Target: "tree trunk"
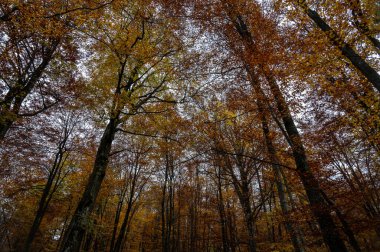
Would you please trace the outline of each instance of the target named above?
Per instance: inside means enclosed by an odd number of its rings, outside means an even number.
[[[127,204],[127,208],[123,222],[117,239],[114,247],[112,251],[114,252],[118,252],[121,251],[122,243],[125,237],[127,226],[132,209],[134,201],[133,196],[134,198],[136,182],[137,178],[137,172],[135,169],[135,173],[134,173],[132,182],[131,189],[129,193],[129,196]],[[138,167],[134,168],[137,169],[137,168]]]
[[[174,173],[174,169],[171,155],[166,154],[165,157],[166,164],[165,165],[165,177],[163,189],[162,193],[161,210],[161,221],[162,225],[161,229],[162,251],[166,252],[170,252],[172,247],[172,228],[173,224],[174,204],[174,190],[173,185]]]
[[[108,163],[109,156],[116,131],[118,123],[118,114],[115,118],[111,118],[104,132],[99,145],[96,156],[93,169],[83,195],[74,214],[69,227],[65,235],[60,251],[65,252],[75,252],[79,251],[85,232],[90,220],[90,215],[92,211],[104,177]]]
[[[337,228],[330,213],[330,208],[323,198],[320,189],[319,183],[310,169],[308,165],[305,151],[301,137],[296,127],[287,104],[274,78],[269,73],[268,67],[259,65],[265,78],[266,78],[272,93],[274,97],[288,136],[296,164],[297,170],[309,200],[312,212],[319,224],[325,242],[331,251],[341,251],[345,252],[348,250],[340,236]],[[250,53],[254,53],[253,48],[253,40],[247,26],[241,16],[235,16],[234,24],[238,33],[246,44]],[[380,90],[380,76],[371,68],[367,65],[375,74],[379,78],[375,78],[379,92]],[[244,62],[253,70],[254,66],[249,65],[249,62]],[[305,4],[303,0],[298,0],[301,2]],[[359,59],[354,60],[360,60],[360,56]]]
[[[0,101],[0,140],[3,140],[8,131],[13,124],[17,119],[19,115],[20,109],[23,102],[27,96],[32,90],[38,81],[53,58],[54,53],[58,47],[61,39],[53,39],[50,43],[48,47],[45,48],[46,51],[42,57],[42,61],[34,71],[24,80],[19,79],[14,87],[11,87],[7,93],[2,101]],[[30,59],[33,61],[35,59]]]
[[[230,170],[234,188],[239,200],[241,206],[243,211],[245,224],[248,232],[248,251],[252,252],[256,252],[255,230],[254,225],[254,215],[252,209],[250,198],[250,194],[248,177],[245,171],[240,167],[239,172],[240,170],[240,184],[238,178],[234,174],[234,172],[230,164],[229,170]]]
[[[376,89],[380,92],[380,76],[375,69],[374,69],[359,55],[355,51],[349,44],[343,41],[340,37],[337,32],[332,29],[320,16],[317,12],[310,9],[307,5],[305,0],[298,0],[298,3],[301,7],[306,13],[315,23],[323,32],[325,32],[330,40],[341,52],[355,67],[355,68],[365,76],[369,82],[371,82]]]
[[[276,82],[272,76],[266,75],[271,91],[276,101],[277,107],[280,113],[287,133],[291,142],[291,146],[294,158],[296,163],[297,171],[300,177],[308,198],[313,214],[317,220],[319,225],[325,242],[332,251],[347,251],[347,249],[339,234],[339,231],[336,226],[330,213],[330,208],[324,199],[318,182],[308,165],[306,154],[301,137],[295,124],[285,100]]]
[[[126,213],[120,230],[119,234],[114,247],[113,250],[113,252],[117,252],[121,251],[122,243],[124,240],[127,227],[127,226],[132,208],[132,201],[129,201],[127,207]]]
[[[265,187],[265,183],[263,183],[264,185],[264,190],[261,182],[260,174],[261,173],[257,172],[257,180],[260,196],[260,197],[262,204],[262,210],[264,214],[265,218],[267,233],[267,237],[270,242],[273,242],[271,234],[271,231],[270,224],[267,212],[268,212],[267,209],[266,202],[264,194]]]
[[[294,227],[289,215],[290,210],[287,198],[285,194],[285,191],[280,171],[279,160],[277,156],[276,151],[270,138],[269,133],[269,128],[264,118],[262,121],[262,125],[267,147],[268,152],[270,159],[273,163],[272,166],[275,176],[275,182],[277,190],[279,196],[281,209],[284,215],[285,221],[285,227],[291,238],[292,243],[295,251],[300,252],[304,252],[305,250],[302,240],[303,240],[297,227]]]
[[[249,251],[252,252],[256,252],[256,243],[254,238],[255,236],[254,221],[254,217],[252,209],[249,198],[250,192],[249,194],[248,184],[243,182],[242,189],[242,196],[244,196],[239,198],[239,199],[243,208],[244,216],[245,221],[248,232],[249,237],[248,239]]]
[[[359,245],[351,228],[345,218],[341,212],[335,205],[333,201],[329,199],[327,195],[322,191],[323,196],[329,205],[333,208],[337,215],[337,216],[342,224],[343,228],[343,230],[349,239],[349,242],[352,247],[356,252],[360,252],[361,250]]]
[[[218,209],[221,226],[222,237],[223,251],[223,252],[227,252],[229,251],[227,231],[227,223],[225,210],[224,205],[224,201],[222,192],[221,177],[221,171],[220,167],[218,167],[217,176],[217,184],[218,192],[217,190],[218,202]]]
[[[124,196],[123,194],[122,197],[118,203],[116,212],[115,217],[113,229],[111,240],[110,247],[110,251],[113,251],[115,241],[116,237],[117,230],[119,222],[121,212],[123,204],[123,200]]]
[[[275,182],[277,190],[279,197],[281,209],[284,215],[285,221],[285,227],[291,238],[292,243],[295,251],[298,252],[304,252],[305,250],[302,237],[298,228],[293,226],[293,223],[291,222],[289,214],[290,210],[287,198],[285,194],[285,189],[282,180],[280,162],[275,148],[270,135],[270,131],[265,111],[265,95],[262,91],[257,80],[254,75],[249,68],[247,68],[252,80],[252,85],[256,93],[257,98],[256,101],[261,119],[262,128],[268,153],[269,158],[272,163],[271,165],[274,172],[275,178]]]
[[[67,127],[64,130],[64,134],[63,138],[58,145],[58,150],[55,156],[54,162],[52,167],[49,173],[48,179],[43,190],[35,217],[25,243],[24,252],[30,251],[33,241],[37,232],[51,200],[53,195],[57,188],[59,184],[59,179],[61,172],[64,161],[65,163],[65,158],[64,158],[66,143],[68,139],[70,133]]]

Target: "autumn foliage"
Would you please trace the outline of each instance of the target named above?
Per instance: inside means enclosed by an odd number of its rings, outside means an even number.
[[[261,1],[255,0],[138,0],[19,1],[5,0],[0,2],[0,251],[113,251],[221,251],[225,252],[246,251],[380,251],[380,3],[374,0],[336,0],[332,1],[280,0]]]

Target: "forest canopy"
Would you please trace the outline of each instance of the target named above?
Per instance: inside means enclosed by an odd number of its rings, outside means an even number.
[[[0,251],[57,251],[61,252],[102,251],[118,252],[125,251],[221,251],[225,252],[246,251],[324,251],[339,252],[380,251],[380,3],[376,0],[88,0],[48,1],[44,0],[2,0],[0,4]]]

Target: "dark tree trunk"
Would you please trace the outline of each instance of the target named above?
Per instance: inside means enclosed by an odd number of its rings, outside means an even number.
[[[166,198],[167,186],[169,174],[169,161],[167,155],[166,157],[166,162],[164,179],[164,183],[162,191],[161,210],[161,234],[162,246],[162,250],[163,252],[167,252],[168,251],[167,246],[168,248],[166,233],[166,217],[165,210],[167,206],[166,202]]]
[[[115,217],[113,229],[111,240],[110,247],[110,251],[113,251],[115,241],[116,237],[117,230],[119,222],[121,212],[123,205],[123,199],[125,195],[120,196],[122,197],[118,203],[116,212]]]
[[[64,135],[62,139],[58,145],[58,150],[55,157],[51,170],[50,168],[48,179],[46,183],[41,196],[36,214],[32,225],[26,240],[24,251],[26,252],[30,251],[32,244],[40,225],[48,207],[51,200],[60,183],[60,177],[63,165],[65,161],[64,155],[66,152],[65,147],[66,149],[66,144],[71,130],[68,128],[67,124],[64,130]]]
[[[344,233],[347,235],[349,242],[352,247],[356,252],[360,252],[361,250],[359,245],[352,230],[342,213],[337,206],[335,206],[334,202],[328,198],[328,196],[322,191],[323,196],[328,204],[333,208],[337,215],[337,216],[342,224]]]
[[[129,193],[129,199],[128,197],[127,207],[124,219],[118,236],[114,247],[112,251],[117,252],[121,251],[123,241],[124,241],[126,233],[127,227],[130,217],[134,201],[135,187],[136,187],[137,179],[137,171],[135,170],[132,181],[131,189]],[[137,166],[136,169],[138,169]]]
[[[265,188],[263,189],[262,181],[261,180],[260,174],[261,173],[257,172],[257,181],[259,189],[260,196],[262,204],[262,208],[265,216],[266,225],[267,233],[267,237],[270,242],[274,242],[272,240],[270,224],[268,220],[266,200],[264,194],[264,192]],[[263,180],[264,187],[265,187],[265,183]]]
[[[343,41],[340,37],[337,32],[332,29],[320,16],[316,11],[310,9],[307,5],[305,0],[298,0],[298,3],[301,7],[306,13],[315,23],[323,32],[325,32],[330,40],[341,52],[355,67],[355,68],[365,76],[369,82],[371,82],[376,89],[380,92],[380,76],[375,69],[374,69],[359,55],[355,51],[349,44]]]
[[[231,207],[228,201],[227,204],[227,223],[229,238],[229,247],[231,251],[231,252],[235,252],[238,243],[237,238],[237,233],[236,217],[234,214],[233,210],[231,210]]]
[[[42,61],[34,71],[28,76],[18,80],[15,86],[11,87],[7,93],[2,101],[0,101],[0,140],[3,140],[8,131],[13,124],[17,119],[19,115],[20,109],[23,102],[28,95],[33,89],[36,84],[53,58],[54,53],[58,47],[60,40],[58,39],[53,39],[48,47],[45,48],[46,51],[42,57]],[[35,62],[35,57],[30,60]]]
[[[221,227],[222,236],[223,252],[227,252],[230,251],[229,246],[227,231],[227,222],[223,196],[222,192],[221,177],[221,171],[220,167],[218,167],[217,174],[217,184],[218,192],[217,190],[218,202],[218,209]]]
[[[162,249],[163,252],[170,252],[172,247],[172,228],[173,224],[174,204],[174,190],[173,185],[174,173],[174,169],[173,165],[172,158],[168,153],[165,157],[166,161],[164,184],[163,186],[161,206],[161,221],[162,225],[161,229]]]
[[[254,74],[247,66],[247,70],[252,80],[252,85],[255,91],[257,97],[256,101],[261,120],[262,127],[269,158],[272,163],[272,168],[274,172],[275,178],[275,182],[277,190],[279,196],[280,204],[285,220],[285,227],[291,238],[292,243],[295,251],[298,252],[304,252],[305,250],[303,243],[302,235],[297,227],[294,227],[289,215],[290,210],[289,205],[287,198],[285,194],[285,190],[284,185],[282,180],[281,171],[280,161],[277,155],[275,147],[270,136],[270,131],[265,109],[265,104],[266,102],[265,95],[261,89]]]
[[[53,192],[51,192],[51,188],[53,184],[53,180],[54,178],[50,179],[50,177],[47,183],[44,188],[43,193],[39,202],[38,210],[37,211],[32,225],[28,235],[27,238],[25,245],[24,250],[26,252],[30,251],[32,243],[36,235],[43,218],[45,214],[49,204],[52,198]]]
[[[251,168],[246,167],[244,163],[241,159],[237,158],[236,166],[240,176],[237,178],[236,171],[230,159],[226,154],[225,150],[216,143],[214,148],[220,159],[225,161],[223,168],[225,168],[232,180],[232,184],[237,195],[241,206],[243,211],[245,225],[247,229],[248,237],[248,251],[252,252],[256,252],[255,230],[254,226],[255,218],[251,203],[251,194],[250,185],[251,179],[248,172]]]
[[[280,112],[291,147],[296,164],[297,170],[309,200],[312,212],[319,224],[325,242],[331,251],[341,251],[346,252],[347,249],[342,239],[331,215],[330,214],[330,207],[325,201],[321,193],[319,183],[310,169],[307,162],[306,154],[301,137],[295,124],[287,104],[274,78],[269,73],[268,69],[262,66],[260,66],[265,78],[267,79],[270,89],[275,99],[279,112]],[[236,15],[234,24],[238,33],[246,44],[248,49],[254,54],[253,47],[254,42],[246,24],[240,15]],[[364,62],[368,68],[374,72],[378,90],[380,91],[380,76]],[[248,65],[253,71],[254,66]],[[360,58],[355,58],[355,61],[362,59],[358,56]],[[298,1],[301,2],[305,5],[304,0]],[[350,48],[353,53],[357,54]]]
[[[306,154],[301,137],[296,127],[286,102],[276,82],[272,76],[266,76],[272,93],[276,101],[277,107],[281,116],[290,141],[294,159],[296,163],[297,171],[300,177],[308,198],[313,214],[317,220],[319,225],[325,242],[332,251],[348,251],[342,239],[331,215],[330,214],[330,208],[324,199],[318,182],[308,165]]]
[[[115,245],[113,249],[113,252],[117,252],[121,251],[122,244],[125,239],[126,232],[128,223],[129,223],[129,220],[132,208],[132,201],[129,201],[127,207],[126,213],[117,239]]]
[[[251,204],[250,195],[248,175],[246,171],[241,167],[239,167],[240,175],[240,180],[235,176],[234,171],[230,163],[228,168],[231,174],[233,185],[243,211],[245,224],[247,229],[248,235],[248,250],[251,252],[256,252],[255,230],[254,225],[254,215]]]
[[[251,252],[255,252],[256,250],[256,243],[254,238],[255,236],[254,221],[254,217],[251,205],[249,198],[250,193],[249,190],[249,184],[243,182],[242,184],[241,193],[242,191],[241,196],[243,197],[239,197],[240,202],[242,206],[244,214],[244,217],[249,236],[248,240],[249,250]]]
[[[77,207],[68,229],[66,232],[60,251],[65,252],[73,251],[74,252],[79,251],[87,227],[90,220],[90,215],[92,211],[103,180],[106,172],[109,156],[116,131],[118,123],[118,114],[115,118],[111,118],[104,132],[99,145],[96,156],[93,169],[83,195]]]
[[[275,181],[280,201],[280,205],[285,218],[285,226],[287,231],[290,235],[293,246],[295,251],[300,252],[304,252],[305,250],[301,240],[303,240],[298,229],[299,228],[294,227],[292,222],[291,222],[289,214],[290,210],[284,187],[282,180],[279,163],[279,160],[277,156],[276,151],[272,142],[269,135],[269,128],[267,124],[266,119],[262,118],[262,125],[267,147],[268,152],[270,159],[273,163],[272,166],[275,176]]]

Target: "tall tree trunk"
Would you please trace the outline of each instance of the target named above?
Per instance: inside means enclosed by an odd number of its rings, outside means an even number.
[[[118,203],[116,212],[115,217],[114,223],[111,240],[110,247],[110,251],[113,251],[117,231],[119,222],[124,200],[123,199],[125,195],[122,193],[121,197]]]
[[[66,232],[60,251],[65,252],[74,252],[79,251],[87,227],[90,220],[90,215],[92,211],[103,180],[106,172],[109,156],[116,131],[118,123],[118,113],[116,117],[110,119],[101,139],[97,152],[92,173],[90,177],[82,197],[77,207],[68,229]]]
[[[177,225],[176,240],[175,247],[174,251],[182,251],[181,246],[181,215],[182,201],[180,195],[178,198],[178,199],[177,218],[176,216],[177,221]],[[181,190],[180,186],[179,184],[178,192],[182,191]]]
[[[270,74],[270,72],[267,66],[260,66],[262,73],[267,80],[271,91],[275,99],[277,107],[280,113],[290,142],[298,173],[308,197],[313,214],[319,223],[323,238],[326,244],[330,249],[332,251],[346,252],[347,249],[342,239],[330,213],[330,207],[325,201],[321,193],[319,183],[310,169],[307,160],[301,137],[295,124],[285,99],[274,78]],[[253,46],[254,42],[246,24],[240,15],[235,16],[234,24],[237,31],[246,45],[250,53],[254,53]],[[378,89],[380,92],[380,76],[371,67],[378,79]],[[255,66],[250,65],[249,62],[244,62],[249,66],[252,71]],[[304,0],[298,0],[304,3]]]
[[[121,251],[122,244],[125,239],[125,236],[127,228],[127,224],[128,224],[132,208],[132,201],[129,201],[128,203],[126,212],[122,225],[117,239],[115,245],[113,249],[113,252],[117,252]]]
[[[224,252],[228,252],[229,250],[229,245],[227,231],[227,223],[223,196],[222,192],[221,177],[221,171],[220,167],[218,167],[217,174],[217,187],[218,205],[218,209],[221,226],[222,237],[223,251]]]
[[[238,168],[240,177],[238,178],[235,173],[236,171],[233,166],[229,157],[225,155],[226,152],[216,144],[215,150],[217,154],[219,154],[220,158],[225,160],[225,167],[232,179],[232,184],[237,195],[241,206],[243,211],[245,225],[247,229],[248,237],[248,250],[251,252],[256,252],[255,230],[254,225],[255,218],[254,217],[254,213],[252,209],[250,195],[251,195],[250,186],[250,180],[248,176],[247,168],[246,168],[241,160],[238,160],[237,163]]]
[[[64,134],[58,145],[58,150],[55,156],[53,164],[51,170],[50,168],[48,179],[43,190],[35,217],[26,240],[24,248],[24,252],[30,251],[32,244],[40,225],[55,191],[58,187],[63,164],[64,164],[66,158],[64,157],[66,145],[68,139],[70,134],[71,129],[68,129],[68,125],[66,125],[64,130]]]
[[[359,245],[351,228],[343,215],[337,206],[335,206],[334,202],[328,198],[328,197],[323,190],[322,192],[323,196],[327,202],[332,208],[336,213],[343,227],[343,230],[349,239],[349,242],[352,247],[356,252],[360,252],[361,250]]]
[[[255,236],[254,221],[254,217],[251,205],[249,198],[250,193],[249,192],[249,188],[248,183],[243,182],[242,189],[241,197],[239,198],[242,206],[243,207],[244,217],[249,236],[248,239],[249,251],[252,252],[256,252],[256,243],[254,238]]]
[[[234,213],[235,213],[231,207],[228,201],[227,202],[227,221],[229,222],[227,222],[229,242],[229,247],[231,251],[231,252],[235,252],[238,244],[237,237],[237,232],[236,217]],[[238,248],[239,250],[241,249],[239,248]]]
[[[166,214],[167,212],[167,218],[166,216],[167,224],[167,236],[168,252],[172,251],[173,245],[173,235],[174,215],[174,199],[175,201],[174,194],[174,170],[172,157],[170,155],[170,166],[169,164],[170,172],[169,178],[168,205],[167,203],[168,208]]]
[[[298,174],[300,177],[308,198],[313,214],[317,220],[319,225],[325,242],[332,251],[348,251],[342,239],[331,215],[330,214],[330,208],[324,199],[318,182],[308,165],[306,154],[301,137],[292,117],[287,104],[276,82],[272,76],[266,75],[269,86],[274,97],[285,127],[287,133],[289,137],[293,154],[296,164]]]
[[[294,227],[289,215],[290,209],[287,198],[285,194],[285,190],[284,185],[282,180],[280,162],[274,145],[272,139],[270,135],[270,131],[265,109],[265,104],[266,102],[265,95],[258,84],[257,79],[252,71],[247,66],[247,71],[249,72],[251,79],[253,88],[254,88],[257,97],[256,102],[261,119],[262,128],[265,141],[268,153],[269,158],[272,163],[271,165],[274,172],[275,178],[275,182],[277,190],[279,197],[281,209],[284,215],[285,221],[285,227],[291,238],[292,243],[295,251],[298,252],[304,252],[305,250],[302,237],[298,227]]]
[[[172,247],[172,228],[173,224],[174,204],[174,190],[173,185],[174,173],[174,169],[173,165],[172,158],[168,153],[165,156],[166,165],[165,163],[165,179],[163,189],[161,205],[161,219],[162,225],[161,229],[162,249],[163,252],[170,252]]]
[[[270,242],[273,242],[272,239],[270,227],[270,224],[267,212],[267,207],[265,198],[264,193],[265,188],[265,184],[264,182],[262,186],[262,180],[258,171],[257,174],[257,180],[260,196],[262,204],[262,207],[265,218],[267,233],[267,237]],[[263,186],[264,184],[264,188],[263,190]]]
[[[167,252],[166,225],[166,217],[165,213],[166,205],[166,196],[168,176],[169,172],[168,158],[166,155],[166,162],[164,179],[164,183],[162,191],[161,208],[161,234],[162,250],[163,252]]]
[[[239,167],[240,175],[240,180],[235,176],[234,171],[231,164],[228,164],[228,168],[231,174],[233,185],[243,211],[244,219],[245,223],[248,233],[248,250],[251,252],[256,252],[255,230],[254,225],[254,215],[251,204],[250,196],[249,183],[247,174],[245,170],[241,167]]]
[[[127,208],[122,225],[117,239],[115,245],[113,249],[113,252],[117,252],[121,251],[122,243],[124,239],[126,234],[127,224],[128,224],[133,205],[134,201],[135,187],[136,187],[137,179],[137,170],[135,170],[132,181],[131,190],[130,188],[129,196],[127,204]],[[136,166],[135,169],[138,169]]]

